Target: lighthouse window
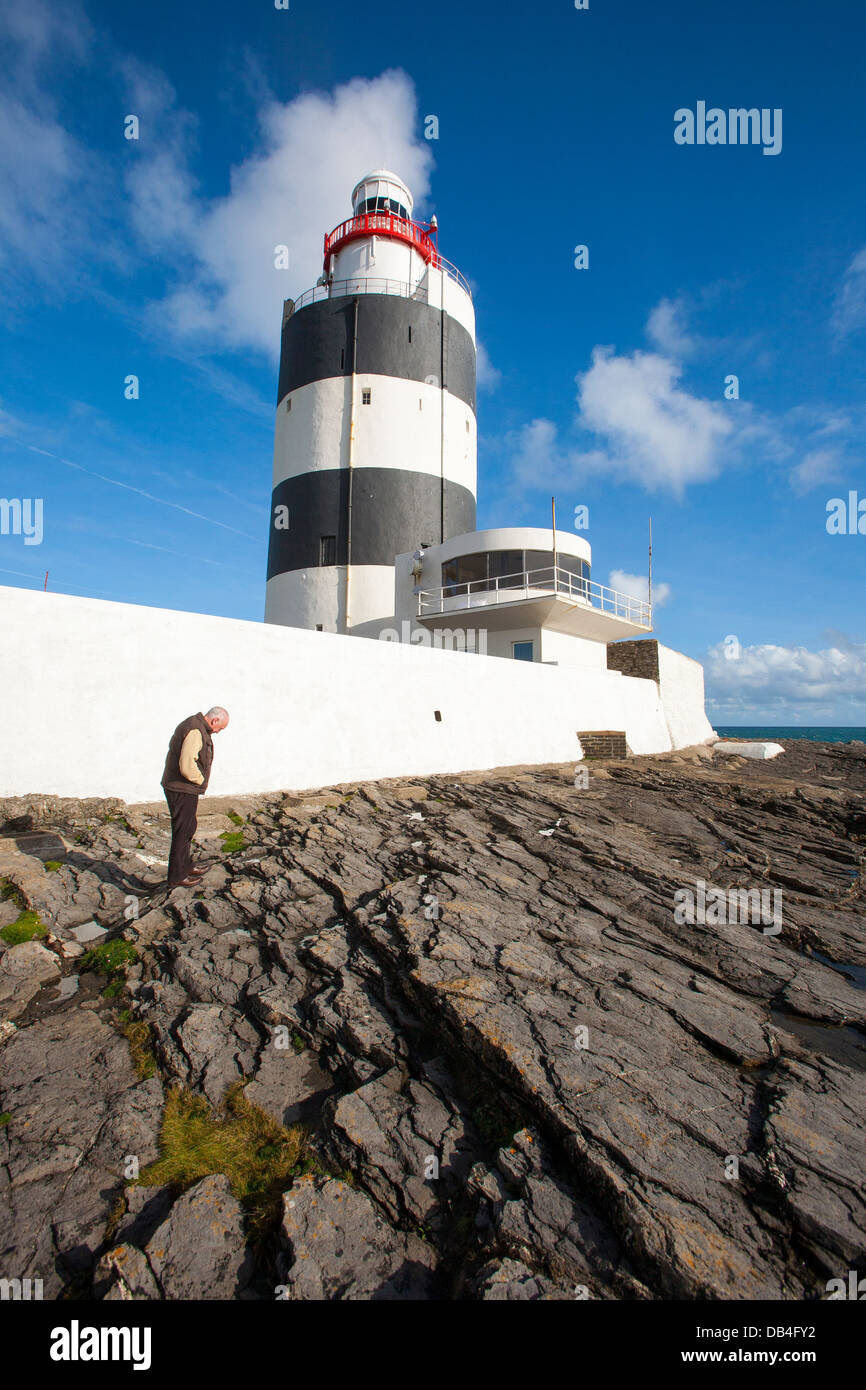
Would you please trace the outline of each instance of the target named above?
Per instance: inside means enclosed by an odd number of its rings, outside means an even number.
[[[442,583],[448,593],[467,592],[466,588],[461,586],[470,585],[469,593],[486,588],[486,554],[476,553],[445,562],[442,567]]]
[[[494,588],[498,579],[500,588],[513,588],[522,586],[523,558],[523,551],[519,550],[491,552],[487,554],[489,587]]]
[[[523,572],[532,572],[530,587],[554,589],[554,559],[552,551],[516,550],[503,550],[478,553],[452,559],[442,564],[442,585],[447,596],[497,589],[520,589],[524,586]],[[581,558],[562,552],[557,552],[558,588],[578,598],[589,597],[590,564]]]
[[[358,206],[358,215],[377,213],[386,213],[408,219],[408,210],[396,200],[385,196],[367,198]]]
[[[320,537],[320,558],[319,563],[323,566],[333,566],[336,562],[336,536],[332,535],[324,535]]]
[[[371,388],[362,388],[362,405],[368,405],[371,403]]]

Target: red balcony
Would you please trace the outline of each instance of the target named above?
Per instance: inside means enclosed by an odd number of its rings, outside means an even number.
[[[383,236],[403,241],[418,251],[425,261],[437,269],[439,265],[439,257],[434,243],[427,231],[413,221],[386,213],[367,213],[352,218],[342,223],[324,238],[324,267],[327,272],[329,257],[353,240],[374,235]]]

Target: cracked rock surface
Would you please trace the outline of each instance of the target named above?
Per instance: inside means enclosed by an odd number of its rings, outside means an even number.
[[[866,914],[866,747],[801,742],[770,763],[711,758],[707,750],[587,765],[588,787],[574,788],[572,767],[512,769],[203,803],[197,845],[210,866],[198,889],[164,890],[168,841],[166,808],[35,796],[0,802],[0,929],[25,910],[38,913],[46,934],[0,952],[0,1277],[43,1277],[46,1297],[366,1299],[811,1299],[866,1258]],[[237,1088],[278,1125],[306,1125],[317,1166],[286,1179],[264,1239],[223,1173],[207,1173],[184,1188],[131,1183],[128,1156],[143,1167],[157,1157],[165,1091],[181,1085],[216,1107]],[[135,946],[139,959],[110,981],[83,968],[73,932],[89,922]],[[141,1075],[124,1032],[145,1024],[156,1070]],[[241,821],[243,849],[227,853],[221,837]]]

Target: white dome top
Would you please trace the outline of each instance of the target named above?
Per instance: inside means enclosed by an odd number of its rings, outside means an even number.
[[[414,201],[410,190],[403,180],[393,172],[379,168],[364,176],[353,189],[352,196],[353,211],[357,215],[362,212],[389,211],[396,212],[401,209],[400,214],[411,218]]]

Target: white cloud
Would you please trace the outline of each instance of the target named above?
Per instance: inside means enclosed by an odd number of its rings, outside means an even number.
[[[839,412],[820,405],[798,406],[778,415],[758,411],[752,403],[703,399],[682,385],[682,366],[670,357],[641,351],[619,356],[611,346],[596,346],[590,369],[577,377],[579,408],[571,437],[561,433],[553,421],[539,417],[506,435],[501,446],[509,460],[511,480],[517,492],[579,485],[595,474],[611,475],[615,482],[637,483],[649,491],[667,490],[680,497],[687,486],[716,478],[725,468],[763,465],[785,479],[799,495],[838,478],[851,464],[848,451],[866,426],[866,413]],[[657,317],[656,326],[677,321],[666,313]],[[669,348],[677,346],[672,335],[667,337]],[[658,340],[666,334],[663,327],[655,335]]]
[[[649,590],[648,575],[636,575],[616,569],[610,572],[608,583],[609,587],[645,603],[649,601]],[[654,580],[652,597],[654,609],[660,607],[667,603],[673,595],[670,585]]]
[[[722,470],[723,447],[735,428],[721,405],[700,399],[678,386],[681,369],[677,364],[656,354],[636,352],[630,356],[616,356],[612,348],[598,347],[593,350],[592,368],[578,377],[579,425],[595,434],[602,443],[603,468],[621,481],[637,481],[651,491],[666,487],[679,496],[688,484],[710,480]]]
[[[476,346],[477,384],[479,390],[485,390],[494,391],[498,386],[501,379],[501,372],[493,366],[485,346],[479,341]]]
[[[37,274],[42,268],[52,276],[58,260],[64,258],[68,245],[64,224],[64,214],[86,168],[86,157],[74,140],[50,114],[38,115],[12,96],[4,92],[0,97],[0,178],[4,193],[0,201],[0,253],[6,261],[13,255],[24,260]],[[68,229],[68,234],[75,237],[75,225]]]
[[[179,339],[204,338],[212,345],[257,348],[274,355],[278,349],[282,299],[311,287],[322,272],[322,236],[349,214],[349,194],[360,175],[375,167],[389,167],[407,181],[418,203],[427,194],[432,157],[429,145],[420,138],[414,89],[405,72],[389,71],[374,79],[354,79],[330,93],[305,93],[288,104],[270,103],[260,114],[259,150],[232,171],[229,194],[208,202],[195,195],[179,139],[139,167],[129,183],[136,224],[163,239],[180,238],[183,284],[156,307],[153,317]],[[289,246],[290,270],[275,270],[275,246]],[[170,200],[163,197],[163,186],[170,187]]]
[[[73,0],[67,0],[60,6],[47,0],[27,0],[27,4],[9,4],[0,9],[0,44],[15,48],[15,76],[18,83],[29,81],[37,68],[43,67],[55,57],[61,57],[65,64],[83,60],[89,52],[93,38],[93,31],[80,6]]]
[[[689,333],[684,322],[686,310],[684,300],[680,297],[675,300],[664,298],[653,309],[647,322],[646,333],[650,341],[663,353],[676,359],[688,356],[695,350],[699,340]]]
[[[840,459],[838,451],[832,448],[823,448],[810,451],[791,471],[790,478],[791,485],[797,493],[804,494],[822,483],[838,479],[840,472]]]
[[[835,298],[831,322],[831,327],[837,339],[841,340],[866,326],[866,246],[851,259]]]
[[[81,264],[95,254],[110,254],[100,211],[104,181],[100,163],[67,129],[57,102],[55,66],[62,64],[65,73],[89,59],[92,32],[77,5],[50,6],[43,0],[29,0],[26,5],[6,5],[0,12],[0,219],[0,262],[6,282],[6,312],[39,285],[50,284],[55,295],[77,290],[85,276]]]
[[[764,645],[728,647],[739,654],[733,659],[727,656],[724,641],[710,648],[704,663],[707,695],[715,714],[750,716],[757,708],[776,716],[778,722],[789,722],[784,716],[791,716],[793,722],[816,720],[829,714],[831,723],[840,707],[849,706],[852,722],[863,722],[864,692],[866,688],[866,644],[844,639],[843,643],[813,652],[803,647]]]

